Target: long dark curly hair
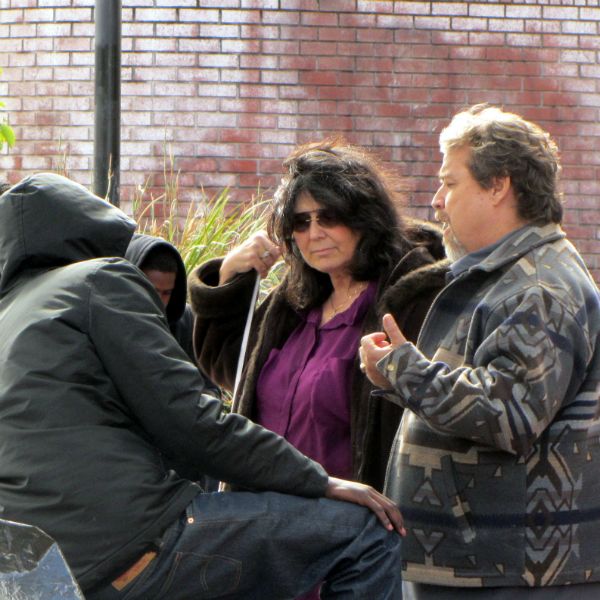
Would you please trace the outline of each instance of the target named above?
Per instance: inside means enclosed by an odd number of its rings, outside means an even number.
[[[271,239],[280,246],[289,269],[285,282],[286,298],[297,308],[310,308],[321,305],[333,290],[329,276],[309,266],[301,256],[293,238],[293,222],[296,200],[304,192],[308,192],[319,205],[334,212],[342,223],[360,236],[349,270],[355,281],[371,281],[390,271],[402,255],[414,246],[407,238],[404,223],[397,209],[401,196],[395,189],[395,180],[374,156],[364,149],[347,143],[343,138],[330,138],[323,141],[299,146],[284,162],[285,173],[274,195],[273,209],[268,222],[268,232]]]

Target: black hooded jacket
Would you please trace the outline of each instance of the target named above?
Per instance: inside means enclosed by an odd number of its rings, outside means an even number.
[[[195,363],[195,359],[193,347],[193,328],[194,318],[191,308],[187,303],[187,276],[184,263],[180,254],[176,247],[164,239],[144,234],[134,234],[125,254],[125,258],[140,269],[150,254],[160,248],[164,249],[173,256],[177,264],[177,269],[174,289],[166,309],[166,314],[170,330],[192,361]]]
[[[206,393],[206,382],[170,334],[162,305],[149,280],[123,257],[136,225],[125,214],[72,181],[51,173],[29,176],[0,197],[0,517],[37,526],[55,538],[83,590],[119,574],[139,558],[148,547],[181,513],[201,488],[163,467],[162,456],[182,457],[213,477],[247,487],[315,497],[324,494],[328,479],[321,466],[308,459],[281,438],[236,414],[224,414],[220,400]]]

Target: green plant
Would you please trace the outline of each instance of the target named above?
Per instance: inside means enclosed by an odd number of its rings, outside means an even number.
[[[210,199],[201,189],[198,198],[188,204],[185,214],[181,215],[181,210],[185,208],[179,197],[179,173],[174,170],[172,156],[164,162],[164,189],[154,198],[149,191],[148,183],[137,188],[133,203],[133,216],[138,224],[138,231],[163,238],[177,247],[183,259],[188,273],[201,263],[213,258],[224,256],[230,249],[244,241],[254,233],[266,227],[268,200],[263,199],[259,189],[249,204],[243,205],[231,202],[227,188]],[[274,268],[266,279],[261,282],[261,298],[280,281],[284,266],[281,262]]]
[[[6,142],[9,148],[14,146],[15,140],[15,135],[13,129],[8,124],[6,120],[0,121],[0,151]],[[0,100],[0,108],[5,108],[5,103]],[[0,67],[0,74],[2,73],[2,69]]]

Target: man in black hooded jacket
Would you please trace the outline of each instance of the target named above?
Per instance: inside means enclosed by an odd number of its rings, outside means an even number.
[[[193,347],[193,330],[194,318],[191,308],[187,303],[187,276],[184,263],[178,250],[169,242],[161,238],[145,234],[134,234],[125,253],[125,258],[141,269],[154,286],[164,305],[170,330],[192,361],[196,363]]]
[[[295,597],[323,579],[322,597],[400,599],[400,537],[387,529],[403,533],[401,516],[394,504],[370,487],[329,477],[323,469],[276,435],[235,414],[224,414],[220,400],[207,393],[204,379],[171,335],[161,302],[147,277],[122,257],[136,226],[125,214],[72,181],[53,173],[29,176],[0,196],[0,517],[34,525],[51,535],[58,543],[88,600],[162,598],[172,600],[213,597],[271,599]],[[162,455],[183,458],[211,476],[260,493],[203,494],[196,484],[163,467]],[[386,528],[379,526],[372,513],[357,503],[374,511]],[[352,502],[335,502],[324,497]]]
[[[193,363],[197,366],[193,345],[194,316],[191,308],[187,303],[187,276],[183,259],[175,246],[161,238],[145,234],[134,234],[125,253],[125,258],[140,269],[153,285],[164,307],[170,331]],[[194,480],[206,491],[217,491],[219,482],[197,471],[195,466],[174,459],[168,462],[168,466],[175,469],[181,476]],[[208,391],[216,396],[221,397],[221,389],[202,372]]]

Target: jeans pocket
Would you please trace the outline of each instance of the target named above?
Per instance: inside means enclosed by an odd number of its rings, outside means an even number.
[[[215,599],[235,593],[239,586],[242,572],[242,565],[241,561],[225,556],[215,555],[210,556],[192,552],[176,552],[172,566],[159,596],[176,600],[189,598],[189,592],[182,588],[186,582],[194,582],[192,585],[195,590],[201,591],[203,599]]]

